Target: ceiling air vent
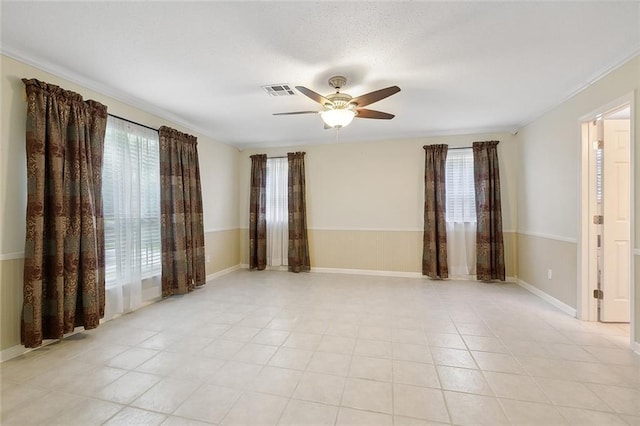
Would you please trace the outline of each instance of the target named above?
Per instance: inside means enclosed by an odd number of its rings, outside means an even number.
[[[271,96],[294,96],[295,93],[292,87],[288,84],[274,84],[270,85],[263,86],[261,87]]]

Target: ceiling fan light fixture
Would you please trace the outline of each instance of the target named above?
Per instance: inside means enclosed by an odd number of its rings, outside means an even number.
[[[352,109],[342,108],[344,109],[333,109],[327,110],[320,112],[321,117],[325,124],[333,128],[339,129],[349,125],[357,113]]]

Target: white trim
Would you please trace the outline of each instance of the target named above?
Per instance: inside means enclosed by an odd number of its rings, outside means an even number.
[[[580,159],[577,179],[579,184],[578,217],[580,224],[580,231],[578,240],[576,289],[577,299],[576,303],[577,318],[586,321],[597,321],[597,303],[590,294],[593,288],[593,275],[595,271],[592,260],[593,240],[594,236],[590,231],[592,225],[589,219],[592,209],[592,201],[589,190],[593,177],[590,168],[594,166],[589,159],[591,151],[589,141],[588,121],[583,117],[578,123],[580,139],[579,152]]]
[[[629,96],[630,118],[630,158],[631,176],[635,176],[638,171],[635,164],[636,152],[636,143],[638,136],[636,130],[640,124],[636,119],[636,101],[635,92],[631,92]],[[635,263],[630,258],[630,303],[631,307],[630,318],[630,334],[632,342],[636,337],[639,324],[636,323],[636,314],[640,308],[636,306],[637,294],[636,281],[633,277],[638,278],[636,274],[640,273],[635,267]],[[636,180],[630,177],[630,231],[630,247],[636,247],[636,241],[635,239],[636,231],[635,225],[637,220],[636,211],[633,207],[636,203]],[[638,351],[640,354],[640,348],[636,347]],[[640,252],[637,248],[636,253]]]
[[[16,252],[12,253],[0,254],[0,261],[12,260],[19,259],[24,259],[24,252]]]
[[[520,279],[517,279],[517,284],[537,296],[541,298],[562,311],[571,316],[575,318],[576,316],[576,309],[575,309],[545,292],[534,286]]]
[[[342,228],[320,227],[309,227],[308,230],[311,231],[334,231],[349,232],[353,231],[362,232],[421,232],[425,231],[421,228],[407,228],[403,229],[395,228],[376,228],[378,229],[370,228]]]
[[[232,231],[241,229],[243,228],[237,227],[229,227],[227,228],[216,228],[208,229],[203,232],[207,233],[220,232],[228,231]]]
[[[352,231],[373,232],[423,232],[423,228],[407,228],[403,229],[395,228],[350,228],[328,227],[308,227],[307,230],[310,231],[343,231],[348,232]],[[240,229],[248,230],[248,227],[241,227]]]
[[[381,276],[393,277],[414,278],[428,278],[419,272],[390,271],[376,270],[346,269],[340,268],[334,268],[312,267],[310,272],[315,273],[326,273],[339,274],[358,275]]]
[[[0,363],[4,362],[22,355],[44,347],[53,343],[55,343],[75,334],[85,331],[84,328],[78,327],[77,329],[71,332],[66,334],[60,339],[44,339],[41,345],[35,348],[27,348],[22,345],[16,345],[5,349],[0,352]],[[100,324],[102,324],[104,320],[100,320]]]
[[[427,278],[418,272],[387,271],[373,270],[350,269],[338,268],[311,267],[310,273],[328,273],[339,274],[358,275],[381,276],[413,278]],[[285,271],[285,269],[277,267],[267,267],[267,270]],[[241,264],[240,267],[244,269],[249,269],[249,264]]]
[[[481,282],[481,283],[486,281],[477,280],[476,275],[473,275],[469,276],[450,276],[445,280],[452,281],[466,281]],[[513,283],[515,284],[517,280],[517,277],[513,276],[506,276],[504,282],[507,283]],[[500,281],[496,280],[494,281],[487,281],[490,282],[495,282],[500,283]]]
[[[631,341],[631,348],[636,354],[640,355],[640,342]]]
[[[473,135],[486,135],[490,138],[499,134],[509,133],[515,135],[521,127],[516,125],[506,125],[508,126],[461,128],[451,129],[444,131],[425,131],[400,134],[396,139],[390,139],[386,136],[380,137],[354,137],[347,140],[341,140],[340,144],[348,144],[366,142],[401,142],[411,140],[421,139],[429,137],[458,136]],[[248,150],[262,150],[266,148],[281,148],[300,147],[312,145],[318,145],[321,143],[308,143],[298,140],[288,140],[284,141],[270,142],[263,143],[247,142],[249,143],[236,142],[233,146],[241,152]]]
[[[519,128],[523,128],[536,121],[550,112],[554,110],[584,90],[585,90],[613,71],[627,63],[640,54],[640,47],[636,47],[631,53],[620,56],[613,64],[604,67],[600,70],[592,75],[585,83],[575,89],[567,95],[552,104],[537,116],[523,122],[519,123]]]
[[[16,345],[9,348],[0,351],[0,363],[4,362],[17,357],[33,350],[34,349],[28,349],[21,345]],[[50,343],[48,342],[43,344],[43,346]]]
[[[0,351],[0,363],[17,357],[50,344],[58,341],[58,339],[51,339],[49,340],[44,340],[41,346],[37,348],[26,348],[21,345],[16,345]],[[232,272],[241,268],[239,264],[217,272],[206,277],[207,282],[215,279]],[[162,297],[156,297],[150,300],[146,300],[141,306],[136,309],[137,310],[162,300]],[[121,313],[107,320],[100,320],[101,325],[127,313]],[[63,339],[77,333],[85,330],[79,328],[78,330],[64,335]]]
[[[208,282],[215,279],[230,273],[239,269],[243,266],[239,264],[233,266],[214,273],[212,274],[207,275],[206,280]]]
[[[392,228],[376,228],[378,229],[370,228],[343,228],[321,227],[308,227],[307,230],[310,231],[343,231],[347,232],[351,231],[374,232],[421,232],[425,231],[421,228],[408,228],[404,229]],[[517,233],[520,231],[512,230],[503,230],[503,233]],[[250,228],[244,227],[238,228],[239,229],[243,230],[247,230]]]
[[[288,266],[284,265],[280,265],[282,266],[266,266],[266,270],[275,271],[287,272],[288,270]]]
[[[579,191],[579,198],[578,202],[580,227],[577,267],[577,306],[578,318],[589,321],[598,321],[597,304],[591,296],[592,291],[596,288],[596,282],[593,264],[589,262],[592,257],[589,250],[594,245],[589,242],[589,237],[594,238],[591,232],[588,185],[583,185],[589,174],[589,156],[590,147],[584,136],[584,126],[599,115],[605,115],[620,107],[628,104],[630,109],[630,159],[630,205],[634,206],[636,202],[635,193],[635,181],[632,177],[636,174],[635,165],[635,142],[637,137],[636,128],[638,126],[635,107],[636,103],[635,91],[631,91],[626,94],[581,116],[578,120],[580,139],[579,153],[581,157],[578,173]],[[631,341],[635,338],[637,325],[636,320],[636,288],[633,278],[636,274],[634,261],[630,261],[630,331]],[[638,254],[638,249],[632,249],[636,246],[635,237],[635,210],[632,206],[630,210],[630,248],[631,254]],[[640,53],[640,49],[636,49],[636,54]]]
[[[397,271],[373,270],[352,269],[344,268],[311,267],[310,273],[326,273],[337,274],[354,275],[379,276],[409,278],[422,278],[429,279],[428,277],[419,272]],[[459,277],[450,277],[449,280],[454,281],[477,281],[474,279]],[[266,270],[287,271],[286,267],[273,267],[267,266]],[[506,277],[506,282],[515,283],[517,278],[515,277]],[[249,268],[249,264],[240,264],[240,268],[245,269]]]
[[[272,271],[288,272],[288,266],[266,266],[265,270]],[[240,264],[239,267],[241,269],[250,269],[250,265],[248,264]]]
[[[28,55],[8,49],[5,47],[0,47],[0,54],[31,66],[45,72],[49,73],[100,94],[141,110],[142,111],[190,130],[201,134],[217,141],[217,139],[205,129],[191,123],[164,109],[123,92],[99,83],[91,79],[82,76],[64,67],[32,58]],[[225,145],[234,146],[229,144]]]
[[[575,238],[561,236],[550,234],[519,230],[515,232],[517,233],[529,236],[554,240],[568,243],[577,244],[577,239]]]

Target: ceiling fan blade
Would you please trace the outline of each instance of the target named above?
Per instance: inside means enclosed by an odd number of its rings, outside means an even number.
[[[272,114],[277,116],[280,115],[291,115],[310,114],[317,114],[320,112],[318,111],[299,111],[295,112],[290,112],[274,113]]]
[[[358,107],[362,107],[373,103],[381,100],[394,94],[399,92],[401,89],[397,86],[393,86],[375,91],[362,95],[351,100],[350,103],[355,103]]]
[[[301,86],[295,86],[296,89],[311,99],[318,103],[322,105],[333,105],[333,102],[327,98],[305,87]]]
[[[361,108],[357,108],[357,113],[356,118],[382,119],[391,119],[395,117],[395,115],[383,112],[367,109]]]

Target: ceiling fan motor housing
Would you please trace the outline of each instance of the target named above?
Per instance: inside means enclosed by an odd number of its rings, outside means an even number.
[[[332,87],[338,91],[343,87],[347,84],[346,83],[347,79],[345,77],[341,76],[332,76],[328,81],[331,87]]]
[[[326,125],[332,128],[340,128],[349,124],[353,118],[357,116],[362,118],[377,119],[390,119],[395,118],[393,114],[376,111],[363,108],[363,107],[388,97],[400,91],[399,87],[393,86],[367,93],[363,95],[353,98],[348,94],[339,92],[346,83],[347,79],[342,76],[334,76],[329,79],[329,84],[334,88],[336,92],[327,96],[323,96],[303,86],[295,86],[297,90],[312,100],[322,105],[323,111],[304,111],[285,113],[277,113],[273,115],[290,115],[319,113]]]
[[[328,108],[335,109],[342,109],[351,108],[356,106],[350,103],[352,98],[350,95],[343,93],[337,93],[331,94],[325,97],[330,100],[334,105],[329,105],[325,104],[324,106]]]

